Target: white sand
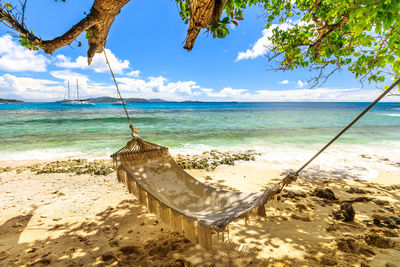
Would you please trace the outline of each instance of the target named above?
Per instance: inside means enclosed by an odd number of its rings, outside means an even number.
[[[251,264],[266,266],[314,266],[339,265],[359,266],[364,263],[373,266],[384,266],[388,263],[395,264],[400,263],[400,245],[399,230],[367,225],[364,221],[372,222],[373,216],[383,221],[391,216],[400,216],[395,212],[400,212],[400,189],[390,189],[388,185],[399,184],[400,171],[383,171],[370,182],[301,178],[287,189],[292,192],[309,194],[315,188],[330,188],[340,200],[348,200],[357,197],[366,196],[388,201],[384,206],[371,202],[358,202],[353,204],[356,214],[354,222],[343,222],[333,219],[331,212],[339,208],[340,204],[313,196],[301,197],[290,197],[285,190],[276,210],[270,201],[266,219],[252,218],[246,226],[244,219],[240,219],[230,225],[229,243],[223,243],[215,238],[214,251],[206,251],[198,246],[187,242],[166,225],[157,222],[155,216],[147,213],[134,197],[126,192],[126,188],[116,182],[115,174],[104,176],[53,174],[34,175],[29,171],[18,174],[13,171],[0,174],[0,266],[45,266],[109,266],[147,266],[189,263],[202,265],[211,264],[222,266],[243,266]],[[245,191],[259,191],[264,185],[275,182],[273,177],[279,178],[279,172],[257,163],[240,163],[235,166],[221,167],[212,172],[194,170],[190,172],[202,181],[219,187]],[[376,235],[389,243],[389,248],[379,248],[379,243],[369,241]],[[351,187],[368,190],[368,194],[353,194],[345,192]],[[342,244],[354,244],[349,247]]]

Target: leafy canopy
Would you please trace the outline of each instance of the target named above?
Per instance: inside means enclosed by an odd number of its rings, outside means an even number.
[[[400,16],[400,0],[277,0],[228,0],[222,17],[210,30],[214,38],[224,38],[229,32],[227,25],[231,23],[238,25],[238,20],[243,20],[243,10],[257,4],[266,10],[266,28],[271,28],[273,33],[270,39],[273,44],[267,57],[274,69],[283,70],[292,70],[298,68],[308,68],[319,73],[311,81],[312,87],[322,83],[332,74],[345,67],[362,81],[366,79],[370,82],[382,82],[389,77],[400,78]],[[190,9],[189,0],[175,0],[179,5],[181,18],[187,23],[190,17]],[[276,21],[288,27],[281,27],[271,24]]]

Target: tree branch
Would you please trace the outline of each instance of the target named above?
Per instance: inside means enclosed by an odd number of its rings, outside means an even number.
[[[71,44],[79,35],[85,31],[89,31],[93,33],[92,35],[88,37],[89,48],[88,53],[88,64],[90,65],[92,59],[95,53],[99,53],[103,51],[105,45],[107,40],[109,30],[115,18],[120,12],[121,8],[127,4],[130,0],[95,0],[89,14],[70,29],[62,35],[51,40],[43,40],[28,30],[24,24],[24,12],[26,1],[23,6],[21,23],[9,13],[4,10],[0,9],[0,18],[9,24],[13,29],[22,34],[26,35],[28,40],[44,50],[45,53],[51,54],[58,49],[64,46]]]

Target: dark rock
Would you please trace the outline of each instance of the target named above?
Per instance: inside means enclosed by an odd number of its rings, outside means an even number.
[[[300,216],[295,214],[291,214],[291,218],[298,220],[301,220],[306,222],[310,222],[312,220],[307,216]]]
[[[292,191],[284,190],[284,193],[281,194],[282,197],[295,199],[300,198],[306,198],[307,195],[304,193],[296,192]]]
[[[369,245],[375,246],[379,248],[394,248],[396,245],[396,241],[393,240],[389,238],[384,237],[380,235],[372,233],[373,234],[367,234],[364,238],[365,242]]]
[[[313,196],[317,196],[317,197],[326,199],[331,200],[337,200],[337,199],[334,193],[331,189],[328,188],[324,189],[320,189],[318,188],[314,190],[312,194]]]
[[[352,203],[361,202],[369,202],[373,200],[373,198],[369,197],[355,197],[357,198],[353,198],[349,200],[346,201]]]
[[[320,262],[322,265],[329,266],[333,266],[337,264],[337,263],[334,259],[326,257],[322,257],[324,258],[321,258]]]
[[[388,217],[393,220],[397,225],[400,225],[400,218],[398,217],[392,216]]]
[[[374,214],[372,215],[373,219],[373,224],[374,224],[379,227],[385,227],[391,229],[398,229],[399,227],[395,225],[394,221],[389,217],[386,217],[378,214]]]
[[[373,219],[373,224],[378,227],[383,227],[383,226],[380,220],[376,218]]]
[[[382,206],[386,206],[390,204],[389,202],[385,200],[375,199],[374,198],[373,202],[378,205]]]
[[[351,238],[345,238],[338,241],[337,240],[337,245],[339,249],[347,253],[362,254],[369,256],[374,255],[375,255],[375,253],[372,249],[367,246],[363,245],[361,242]]]
[[[371,193],[370,191],[354,187],[351,187],[350,189],[345,192],[347,192],[352,194],[356,193],[357,194],[364,194]]]
[[[116,259],[112,252],[110,251],[106,252],[101,256],[102,261],[106,261],[104,262],[110,261]]]
[[[340,210],[336,211],[333,211],[333,214],[336,220],[339,220],[347,222],[348,221],[353,221],[355,216],[355,212],[353,207],[351,203],[345,202],[343,202],[340,207]]]
[[[141,252],[139,248],[135,246],[131,245],[132,246],[125,246],[120,248],[120,251],[124,254],[141,254]]]

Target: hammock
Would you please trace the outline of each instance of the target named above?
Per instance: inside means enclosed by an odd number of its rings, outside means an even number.
[[[264,203],[272,196],[281,191],[281,186],[275,186],[267,189],[263,192],[249,193],[234,192],[215,188],[200,182],[179,167],[168,152],[168,148],[144,141],[135,133],[133,139],[124,147],[111,156],[116,163],[117,175],[119,181],[127,185],[128,191],[136,196],[140,202],[151,212],[155,214],[165,223],[169,225],[178,232],[182,233],[185,237],[194,243],[198,243],[209,250],[212,246],[212,231],[219,232],[224,231],[229,223],[236,219],[249,213],[258,211],[261,216],[265,216]]]
[[[169,153],[168,148],[142,140],[137,133],[137,129],[133,126],[110,65],[106,54],[103,49],[105,58],[113,78],[119,96],[124,109],[132,131],[132,140],[128,142],[126,146],[111,155],[115,163],[118,180],[127,185],[128,191],[136,196],[141,204],[147,207],[149,211],[155,214],[165,223],[169,225],[178,232],[182,233],[186,238],[194,243],[198,243],[206,249],[212,249],[212,231],[219,232],[224,231],[229,223],[252,212],[257,212],[258,215],[265,217],[265,204],[271,197],[275,197],[284,187],[297,179],[299,173],[344,133],[388,93],[400,83],[400,78],[396,81],[308,161],[295,172],[291,172],[284,177],[281,182],[273,186],[266,188],[263,192],[247,193],[236,192],[219,189],[209,186],[197,180],[178,166]]]

